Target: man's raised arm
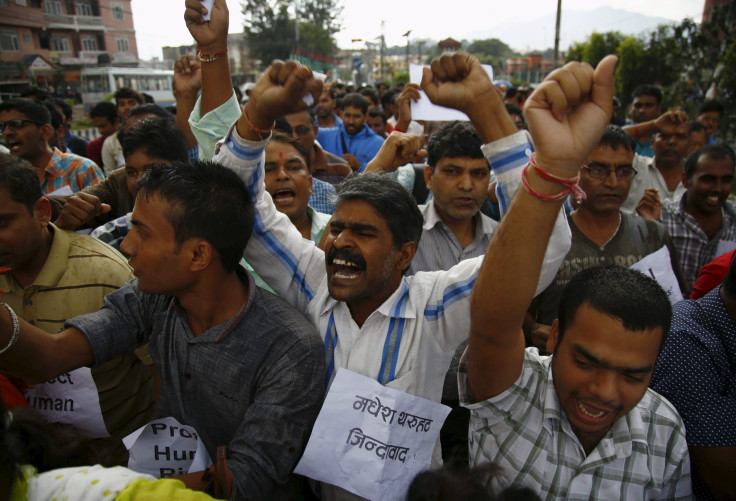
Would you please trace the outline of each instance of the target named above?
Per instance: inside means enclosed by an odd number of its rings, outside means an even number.
[[[536,148],[535,158],[537,167],[528,166],[525,174],[526,184],[519,190],[491,242],[471,297],[471,326],[468,353],[468,377],[474,400],[481,401],[500,394],[512,385],[520,375],[524,356],[524,339],[522,329],[524,315],[537,287],[544,256],[567,186],[550,178],[575,179],[582,163],[598,142],[610,118],[614,84],[613,72],[617,58],[610,56],[602,60],[595,71],[588,64],[570,63],[549,75],[528,100],[525,106],[525,114]]]

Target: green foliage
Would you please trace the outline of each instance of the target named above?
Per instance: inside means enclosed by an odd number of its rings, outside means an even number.
[[[615,53],[620,58],[616,70],[616,91],[626,110],[631,101],[631,93],[639,84],[657,84],[663,88],[663,110],[675,106],[684,106],[693,117],[699,105],[709,97],[709,92],[715,91],[717,99],[724,104],[727,112],[721,125],[726,137],[731,142],[736,134],[736,9],[728,5],[713,7],[711,19],[701,26],[690,19],[685,19],[678,24],[662,25],[646,36],[623,36],[619,32],[593,33],[588,40],[571,45],[566,55],[566,61],[576,60],[588,62],[594,66],[607,54]]]
[[[311,52],[324,56],[332,56],[336,51],[336,45],[332,36],[341,29],[337,19],[342,10],[338,0],[241,0],[241,5],[245,20],[244,31],[252,57],[261,60],[263,66],[267,65],[274,59],[286,59],[297,46],[302,52]],[[299,27],[297,40],[295,13],[298,13]]]
[[[490,39],[476,40],[468,44],[464,41],[463,46],[467,52],[475,56],[484,64],[490,64],[496,67],[501,67],[505,66],[505,59],[519,55],[505,43],[495,37]]]

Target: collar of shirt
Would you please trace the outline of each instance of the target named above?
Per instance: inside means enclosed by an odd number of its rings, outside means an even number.
[[[243,283],[248,287],[248,297],[238,312],[233,317],[222,323],[212,327],[204,331],[197,336],[194,336],[191,330],[188,317],[176,298],[172,303],[177,316],[178,316],[182,325],[189,344],[202,343],[217,343],[232,331],[247,314],[253,302],[257,287],[255,286],[254,281],[246,269],[238,265],[236,272],[239,279]]]
[[[613,426],[600,441],[586,458],[582,465],[589,466],[601,463],[613,458],[624,458],[631,455],[633,450],[632,441],[641,442],[644,447],[648,448],[645,429],[638,407],[643,404],[645,408],[650,407],[649,394],[645,393],[641,401],[629,412],[614,422]],[[561,407],[554,383],[552,372],[552,355],[547,359],[548,369],[548,374],[545,385],[543,409],[543,423],[549,433],[553,433],[554,426],[552,421],[559,421],[561,430],[579,442],[567,418],[565,411]]]
[[[404,276],[400,285],[385,302],[381,304],[371,315],[371,316],[377,313],[389,318],[395,318],[412,319],[416,318],[415,308],[410,305],[411,299],[409,292],[409,287],[406,276]],[[346,309],[348,304],[336,300],[328,295],[324,306],[321,311],[320,316],[324,316],[330,314],[339,303],[343,303]]]
[[[49,223],[49,230],[53,238],[52,244],[46,260],[38,275],[32,285],[35,286],[44,286],[51,287],[56,285],[67,269],[71,244],[71,240],[68,234],[63,230],[58,229],[53,223]]]
[[[427,204],[418,206],[424,218],[423,230],[431,230],[436,224],[440,223],[446,226],[442,220],[434,204],[434,199],[431,199]],[[491,235],[494,231],[494,226],[491,219],[484,215],[479,210],[473,218],[476,224],[475,239],[479,239],[483,235]]]
[[[689,214],[685,211],[685,204],[687,193],[684,193],[679,201],[675,201],[668,203],[663,203],[663,209],[669,210],[676,213],[682,219],[685,224],[689,226],[694,230],[704,235],[704,233],[693,216]],[[725,227],[736,224],[736,212],[727,200],[722,207],[722,212],[724,220],[721,229],[713,240],[717,239]],[[730,222],[726,220],[730,218]]]
[[[62,174],[63,169],[62,168],[61,163],[63,160],[63,152],[54,146],[52,156],[50,160],[45,169],[45,173],[53,177],[57,177]]]

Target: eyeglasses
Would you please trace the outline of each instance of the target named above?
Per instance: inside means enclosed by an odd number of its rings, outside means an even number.
[[[313,129],[309,127],[304,125],[300,125],[293,128],[293,129],[296,135],[301,137],[309,133],[309,132]]]
[[[619,180],[628,180],[632,178],[636,175],[636,172],[632,166],[619,166],[614,169],[610,169],[606,167],[594,165],[594,166],[583,165],[582,168],[588,171],[589,175],[595,179],[605,179],[609,176],[611,172],[615,172],[616,176]]]
[[[21,129],[24,125],[29,123],[38,124],[42,124],[42,122],[32,120],[22,119],[15,119],[11,120],[5,121],[0,121],[0,133],[4,132],[7,125],[12,131],[17,131]]]

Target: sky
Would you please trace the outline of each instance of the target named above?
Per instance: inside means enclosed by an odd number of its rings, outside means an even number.
[[[449,37],[461,40],[466,34],[526,18],[532,20],[556,11],[557,2],[553,0],[450,0],[450,2],[410,0],[343,0],[344,7],[341,17],[343,29],[335,36],[339,47],[359,50],[365,47],[364,42],[377,42],[381,34],[381,22],[385,21],[383,28],[387,46],[405,45],[406,39],[403,34],[411,29],[410,40],[427,38],[439,40]],[[183,21],[184,0],[131,0],[140,59],[161,58],[161,46],[191,44],[192,40]],[[651,16],[661,17],[677,21],[690,16],[699,23],[702,13],[704,0],[579,0],[563,0],[563,10],[592,10],[603,5]],[[239,0],[228,0],[230,15],[230,33],[242,32],[243,21]],[[363,42],[350,42],[354,38],[360,38]],[[434,8],[429,5],[444,6]]]

